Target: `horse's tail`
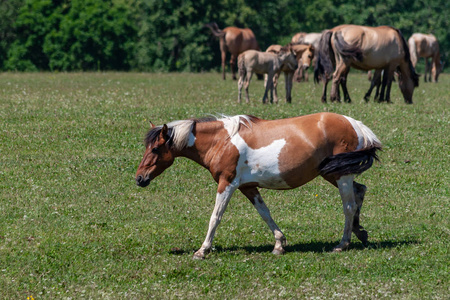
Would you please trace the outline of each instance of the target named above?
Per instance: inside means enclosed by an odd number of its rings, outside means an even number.
[[[346,58],[350,58],[354,59],[358,61],[362,61],[363,57],[362,51],[360,47],[356,45],[351,45],[346,42],[343,37],[341,32],[339,31],[334,34],[334,43],[336,51],[343,57]]]
[[[352,152],[342,153],[325,158],[320,164],[318,168],[321,175],[336,175],[340,176],[354,174],[360,174],[371,167],[374,160],[379,160],[376,152],[382,148],[381,143],[372,130],[361,122],[349,117],[346,117],[351,124],[358,136],[359,144],[355,151]]]
[[[405,54],[404,61],[408,64],[413,82],[414,82],[414,86],[417,87],[419,86],[419,76],[416,72],[411,60],[411,57],[410,50],[406,41],[404,37],[399,29],[394,28],[397,32],[402,42],[403,50]]]
[[[410,53],[411,61],[414,67],[416,65],[418,60],[417,55],[417,50],[415,41],[413,36],[412,35],[408,41],[409,49]]]
[[[328,30],[323,32],[322,36],[319,42],[318,56],[314,71],[314,82],[317,83],[320,81],[320,77],[323,76],[327,77],[333,73],[334,52],[331,46],[331,40],[332,32]]]
[[[211,22],[204,25],[204,26],[209,28],[214,36],[221,38],[223,38],[224,37],[226,33],[221,30],[215,22]]]
[[[326,158],[321,162],[318,168],[319,174],[323,176],[327,175],[330,176],[330,175],[339,177],[341,176],[353,174],[361,174],[372,166],[374,160],[379,160],[376,151],[381,148],[374,147],[369,149],[358,151],[336,154],[338,155],[333,155]]]
[[[244,54],[240,54],[238,57],[238,67],[239,77],[241,78],[245,78],[246,74],[245,61]]]

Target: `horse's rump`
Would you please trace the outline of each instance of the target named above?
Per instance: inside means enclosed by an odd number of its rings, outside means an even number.
[[[361,47],[355,44],[349,44],[345,41],[343,37],[342,32],[338,31],[334,34],[334,41],[333,39],[335,49],[339,54],[341,56],[344,58],[350,59],[354,59],[357,61],[362,61],[363,57],[363,53],[362,52]]]

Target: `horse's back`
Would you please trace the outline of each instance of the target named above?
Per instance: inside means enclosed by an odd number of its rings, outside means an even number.
[[[330,147],[332,152],[339,151],[342,145],[343,140],[347,141],[347,148],[341,150],[354,151],[358,145],[356,133],[351,124],[345,116],[333,113],[324,112],[308,115],[276,120],[264,120],[255,124],[255,128],[251,130],[249,138],[259,147],[263,147],[264,142],[271,139],[272,135],[274,139],[281,137],[300,143],[306,147],[319,148],[326,144]]]
[[[430,57],[434,55],[435,53],[439,52],[439,46],[436,37],[432,34],[431,34],[414,33],[411,37],[415,44],[418,56],[423,57]]]
[[[355,62],[353,66],[365,70],[382,68],[387,65],[395,61],[403,60],[405,53],[402,37],[396,29],[388,26],[384,26],[374,27],[354,25],[341,25],[334,28],[333,29],[334,34],[340,33],[347,44],[358,46],[361,50],[363,58],[363,62]]]
[[[268,151],[276,145],[283,145],[279,150],[277,158],[280,176],[287,183],[289,187],[296,187],[304,184],[316,177],[318,174],[318,166],[324,159],[332,155],[347,152],[356,151],[359,144],[358,135],[348,117],[332,113],[319,113],[315,114],[279,120],[261,120],[239,132],[249,149],[260,149],[261,153]]]

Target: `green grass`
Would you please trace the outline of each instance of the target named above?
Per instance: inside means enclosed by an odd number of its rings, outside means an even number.
[[[263,83],[254,78],[250,86],[251,104],[237,104],[237,82],[223,81],[218,73],[192,74],[84,73],[0,74],[0,299],[84,299],[162,299],[245,299],[340,298],[371,299],[380,298],[443,299],[449,296],[449,181],[449,134],[450,76],[442,73],[439,84],[423,83],[415,90],[413,105],[405,105],[395,82],[392,89],[392,104],[365,103],[362,99],[369,84],[364,73],[351,73],[348,84],[353,104],[320,103],[321,86],[310,83],[295,83],[292,104],[262,105]],[[203,242],[214,203],[216,185],[207,171],[194,163],[182,158],[144,189],[135,186],[134,175],[144,150],[142,141],[151,121],[156,124],[211,114],[252,114],[262,118],[273,119],[312,113],[331,110],[361,120],[375,132],[385,146],[380,161],[356,180],[368,186],[362,213],[362,223],[369,232],[370,247],[364,249],[354,236],[351,250],[340,254],[329,252],[341,239],[344,219],[338,190],[319,178],[298,189],[287,191],[261,190],[274,218],[288,238],[287,254],[280,257],[271,254],[274,242],[272,235],[251,204],[239,192],[234,195],[214,240],[212,252],[205,261],[192,261],[192,254]],[[284,97],[284,88],[280,82],[279,96]]]

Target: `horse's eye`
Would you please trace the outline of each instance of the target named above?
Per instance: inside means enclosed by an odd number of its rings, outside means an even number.
[[[160,152],[158,148],[156,147],[154,149],[153,147],[151,151],[153,151],[151,152],[155,154],[159,154]]]

